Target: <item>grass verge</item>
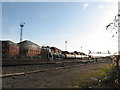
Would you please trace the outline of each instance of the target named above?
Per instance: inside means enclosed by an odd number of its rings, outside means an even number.
[[[70,83],[70,85],[66,88],[105,88],[105,84],[104,81],[105,83],[108,79],[108,75],[112,72],[112,67],[113,69],[114,65],[110,64],[108,65],[107,65],[101,68],[87,72],[81,75],[80,75],[78,79]]]

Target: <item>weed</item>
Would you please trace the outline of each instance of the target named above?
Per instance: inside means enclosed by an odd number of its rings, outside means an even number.
[[[114,66],[110,64],[108,65],[103,67],[95,70],[93,70],[89,72],[87,72],[79,76],[78,80],[75,81],[71,83],[72,84],[68,87],[75,88],[77,87],[82,88],[97,88],[95,87],[100,88],[104,87],[102,83],[106,82],[108,80],[108,76],[110,73],[111,71],[112,73],[112,69]]]

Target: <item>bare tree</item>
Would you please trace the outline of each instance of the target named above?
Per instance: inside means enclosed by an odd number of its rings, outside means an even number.
[[[115,37],[115,35],[118,39],[118,34],[120,26],[120,21],[119,20],[120,14],[117,14],[114,19],[113,22],[109,23],[106,27],[106,30],[111,30],[112,34],[113,33],[112,37]],[[118,60],[116,62],[117,66],[119,66],[119,56],[118,58],[119,54],[117,57]],[[120,11],[120,10],[119,9],[119,11]]]
[[[117,14],[112,22],[106,26],[106,30],[111,30],[112,34],[113,33],[112,37],[117,37],[119,40],[118,36],[119,38],[118,34],[120,31],[119,32],[120,26],[120,22],[119,17],[120,19],[120,14]],[[118,55],[120,54],[116,55],[116,61],[115,59],[116,65],[116,72],[117,70],[116,74],[117,72],[117,77],[115,81],[117,81],[117,86],[120,87],[120,68],[119,63],[120,55]],[[120,10],[119,11],[120,13]],[[118,52],[119,52],[119,51],[118,50]]]

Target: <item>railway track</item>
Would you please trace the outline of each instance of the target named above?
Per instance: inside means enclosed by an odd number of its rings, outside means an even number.
[[[15,76],[25,75],[33,73],[37,73],[42,72],[53,70],[65,69],[68,68],[79,67],[83,65],[87,65],[87,63],[91,63],[87,61],[89,60],[84,61],[86,60],[81,61],[83,60],[80,60],[76,61],[66,61],[62,62],[60,61],[52,63],[54,62],[51,63],[52,64],[57,65],[55,67],[49,68],[50,67],[43,69],[38,69],[26,71],[19,72],[15,73],[17,72],[11,73],[9,73],[0,75],[0,78],[10,77]],[[96,62],[96,64],[99,63],[105,63],[103,62]],[[44,62],[43,64],[45,64]],[[16,65],[15,67],[17,67]],[[47,64],[47,63],[46,62],[46,64]],[[29,64],[28,63],[28,65],[29,65]],[[32,68],[32,65],[31,66]],[[49,63],[49,64],[50,64],[50,63]]]
[[[60,67],[53,68],[47,69],[37,70],[25,72],[15,73],[6,74],[0,75],[0,78],[8,77],[15,76],[24,75],[34,73],[43,72],[47,71],[52,70],[65,69],[67,68],[78,67],[86,64],[81,64],[79,65],[73,65]]]
[[[49,62],[51,61],[43,61],[35,60],[37,61],[33,60],[18,60],[20,61],[14,60],[10,60],[2,61],[2,67],[6,67],[15,66],[19,66],[32,65],[40,65],[51,64],[64,63],[76,63],[74,62],[83,63],[88,62],[88,60],[81,60],[77,59],[79,60],[74,59],[72,60],[60,60]]]

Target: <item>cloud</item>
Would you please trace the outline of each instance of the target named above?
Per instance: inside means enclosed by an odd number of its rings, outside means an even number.
[[[89,6],[86,2],[83,7],[83,9],[87,9],[88,5]]]

